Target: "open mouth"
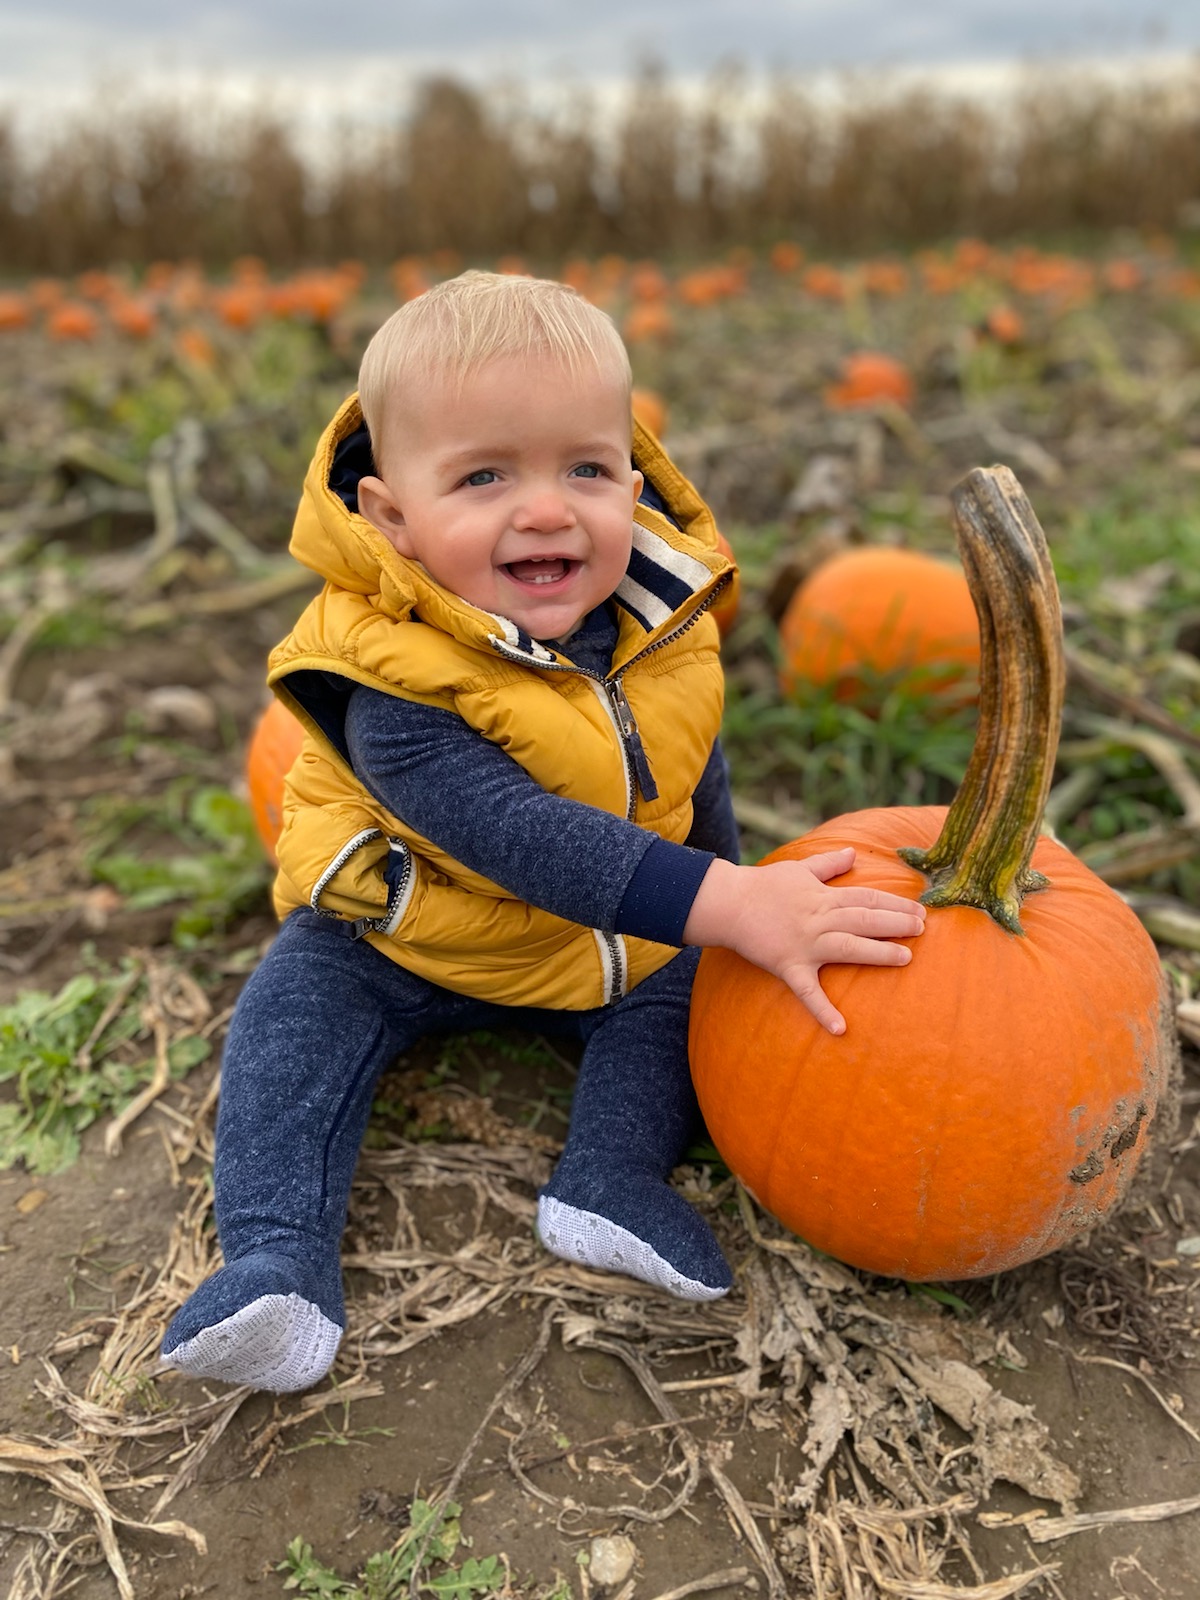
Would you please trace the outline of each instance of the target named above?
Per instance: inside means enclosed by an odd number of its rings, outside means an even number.
[[[506,564],[504,570],[510,578],[524,587],[541,587],[563,582],[580,563],[558,556],[529,558]]]

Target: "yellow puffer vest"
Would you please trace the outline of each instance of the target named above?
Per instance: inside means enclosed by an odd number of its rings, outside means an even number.
[[[434,582],[421,565],[404,557],[334,490],[347,478],[345,462],[370,450],[356,396],[349,398],[323,435],[307,476],[290,546],[295,557],[325,578],[324,586],[270,658],[268,682],[307,728],[304,747],[287,780],[274,897],[280,917],[303,905],[353,922],[354,932],[406,968],[455,991],[503,1004],[585,1010],[613,1001],[673,957],[674,947],[585,928],[530,905],[464,866],[382,807],[356,779],[348,763],[329,675],[454,712],[521,764],[546,789],[625,817],[671,841],[684,841],[691,827],[691,798],[719,729],[723,690],[717,631],[707,609],[732,579],[733,567],[719,552],[712,514],[648,432],[635,428],[634,460],[675,520],[639,503],[629,570],[614,595],[620,630],[611,670],[603,682],[522,632],[510,620],[477,609]],[[470,805],[469,793],[447,795],[447,805]]]

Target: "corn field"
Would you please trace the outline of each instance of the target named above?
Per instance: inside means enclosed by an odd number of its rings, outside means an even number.
[[[763,87],[731,68],[712,76],[702,94],[685,94],[659,69],[649,68],[630,82],[616,110],[603,112],[582,93],[569,96],[569,109],[533,109],[513,90],[484,93],[448,78],[428,80],[390,117],[370,126],[348,120],[327,137],[319,158],[309,153],[296,120],[271,107],[235,112],[133,93],[124,103],[81,110],[37,139],[0,109],[0,267],[5,273],[72,272],[103,264],[192,259],[214,268],[250,252],[281,268],[353,258],[376,264],[442,247],[476,258],[517,250],[538,260],[578,252],[673,256],[796,237],[810,249],[852,252],[969,234],[991,239],[1115,229],[1172,230],[1194,218],[1200,189],[1200,68],[1173,82],[1118,84],[1040,68],[1003,100],[979,104],[929,87],[843,92],[835,106],[799,80],[781,78]]]

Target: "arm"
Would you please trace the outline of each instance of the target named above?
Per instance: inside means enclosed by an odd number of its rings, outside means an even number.
[[[467,866],[530,902],[580,924],[670,943],[725,946],[781,977],[830,1032],[844,1032],[844,1022],[819,987],[818,968],[829,961],[902,966],[912,958],[909,948],[887,941],[916,936],[924,926],[925,908],[912,900],[870,889],[829,889],[825,881],[850,869],[852,850],[764,867],[740,867],[710,851],[667,842],[617,816],[546,791],[500,748],[484,739],[452,713],[416,705],[371,689],[356,688],[346,716],[346,737],[351,761],[359,778],[386,808]],[[707,773],[711,795],[719,796],[724,779],[724,761],[715,747]],[[707,812],[721,816],[721,803],[710,803]]]
[[[682,945],[683,925],[698,886],[712,860],[713,852],[670,843],[620,817],[547,791],[501,748],[482,737],[454,714],[360,686],[351,695],[344,724],[347,752],[356,775],[382,805],[455,859],[529,903],[582,925]]]

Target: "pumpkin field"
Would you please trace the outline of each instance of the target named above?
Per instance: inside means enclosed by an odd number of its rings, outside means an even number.
[[[792,241],[661,258],[607,254],[491,259],[447,250],[284,273],[249,255],[219,274],[188,262],[10,280],[0,290],[0,805],[0,1587],[15,1600],[284,1596],[664,1600],[715,1592],[825,1600],[1185,1600],[1200,1589],[1200,255],[1188,234],[1149,227],[1056,246],[955,237],[933,248],[833,256]],[[563,278],[612,313],[630,348],[640,413],[708,501],[740,567],[740,591],[720,616],[727,691],[723,737],[747,862],[849,812],[949,805],[967,770],[978,722],[979,640],[957,553],[952,491],[974,468],[1008,468],[1045,531],[1062,604],[1066,696],[1040,826],[1122,901],[1116,932],[1074,940],[1102,1013],[1134,964],[1132,939],[1153,940],[1169,991],[1158,1025],[1184,1069],[1128,1140],[1148,1147],[1124,1204],[1026,1265],[912,1281],[813,1250],[763,1209],[706,1142],[674,1180],[710,1220],[737,1275],[729,1298],[696,1305],[549,1257],[533,1235],[534,1198],[563,1139],[575,1058],[550,1041],[488,1034],[426,1042],[382,1080],[343,1243],[350,1323],[332,1376],[312,1391],[275,1397],[158,1370],[163,1327],[215,1261],[210,1179],[220,1048],[236,993],[272,935],[270,859],[260,833],[283,774],[274,746],[246,756],[265,705],[264,660],[316,588],[287,552],[291,516],[316,437],[348,392],[366,339],[395,306],[469,263]],[[936,992],[925,1015],[876,1019],[880,1075],[894,1075],[939,1027]],[[955,1009],[954,1057],[969,1077],[998,1022]],[[1051,980],[1028,1000],[1044,1021],[1048,1071],[1070,1048]],[[850,1136],[869,1156],[892,1136],[888,1113],[869,1099],[854,1105]],[[991,1160],[988,1194],[1000,1211],[1024,1203],[1028,1175]],[[986,991],[989,958],[964,953],[947,986]],[[988,1127],[960,1155],[967,1172],[990,1160]],[[736,1038],[745,1022],[722,990],[719,1024]],[[850,1178],[833,1204],[853,1225],[858,1198]],[[1012,1089],[1036,1110],[1041,1080]]]

